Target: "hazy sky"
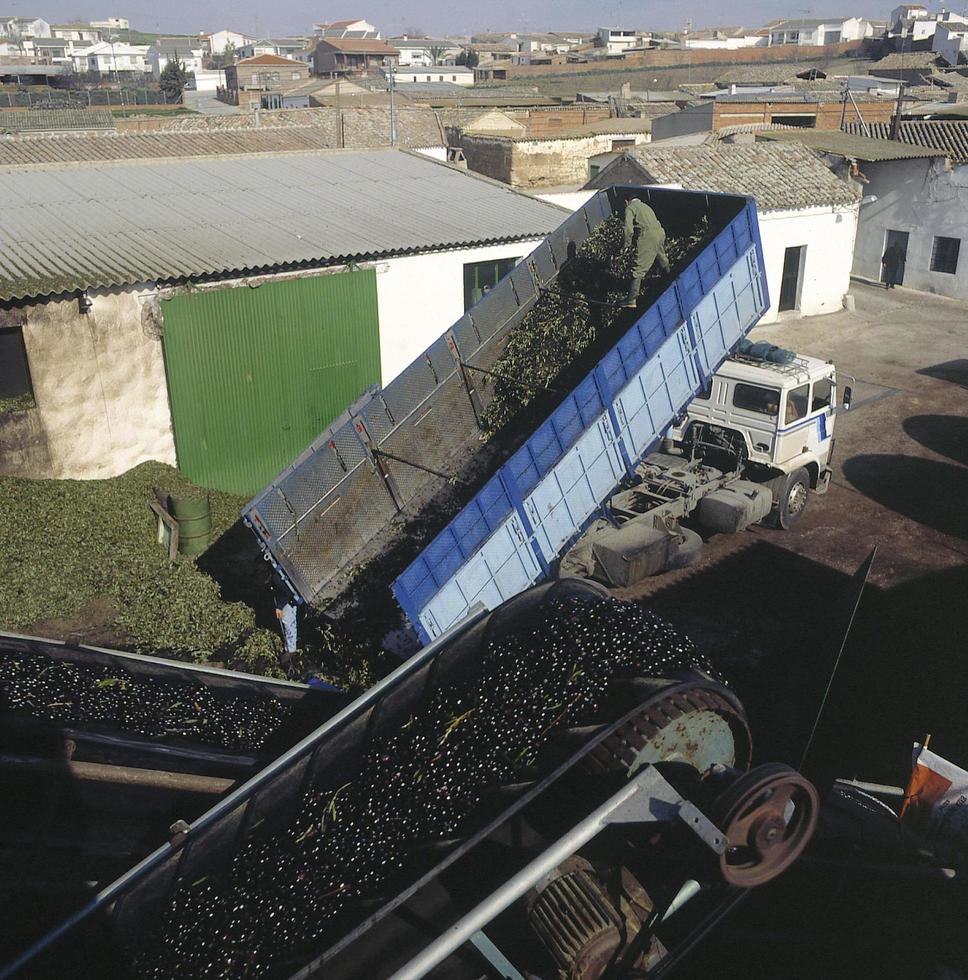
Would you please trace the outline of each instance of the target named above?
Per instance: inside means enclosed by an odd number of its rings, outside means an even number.
[[[414,27],[429,32],[469,33],[486,30],[517,30],[594,29],[609,23],[664,30],[679,28],[691,17],[695,26],[740,25],[755,27],[773,18],[836,15],[857,15],[885,19],[896,0],[882,4],[868,0],[845,0],[842,4],[827,2],[811,7],[812,0],[742,0],[718,4],[689,0],[658,0],[649,4],[615,0],[598,3],[585,0],[426,0],[409,3],[404,0],[339,0],[336,4],[297,0],[273,5],[254,0],[214,0],[200,3],[195,0],[29,0],[5,0],[5,12],[40,16],[52,22],[99,19],[112,15],[127,16],[135,29],[192,33],[225,27],[264,35],[307,32],[314,21],[365,17],[390,36]]]

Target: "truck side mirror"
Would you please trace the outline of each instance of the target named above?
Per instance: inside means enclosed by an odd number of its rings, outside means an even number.
[[[842,405],[845,411],[849,410],[852,399],[852,386],[846,386],[843,391],[842,400]]]

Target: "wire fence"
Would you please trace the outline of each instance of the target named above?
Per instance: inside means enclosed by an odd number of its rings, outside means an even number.
[[[46,89],[40,92],[25,90],[10,92],[0,92],[0,108],[43,109],[84,109],[94,107],[113,107],[122,108],[141,105],[147,106],[179,104],[179,100],[171,100],[161,89],[141,88],[122,88],[118,90],[102,89],[72,91]]]

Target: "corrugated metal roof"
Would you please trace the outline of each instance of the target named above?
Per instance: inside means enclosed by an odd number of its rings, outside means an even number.
[[[968,162],[968,120],[932,121],[912,121],[902,120],[899,129],[898,138],[901,143],[934,149],[942,152],[956,163],[963,164]],[[870,123],[869,128],[874,137],[886,139],[890,136],[890,123]],[[860,123],[848,123],[846,127],[848,133],[858,134],[862,132]]]
[[[943,151],[916,146],[881,138],[869,138],[865,136],[830,130],[786,128],[756,131],[756,138],[787,142],[800,143],[816,151],[836,154],[855,160],[878,161],[937,156],[943,155]]]
[[[390,150],[355,153],[325,152],[286,156],[84,165],[51,169],[0,169],[0,300],[22,299],[90,288],[248,272],[304,263],[336,264],[399,254],[538,237],[557,227],[565,217],[562,209],[417,155]]]

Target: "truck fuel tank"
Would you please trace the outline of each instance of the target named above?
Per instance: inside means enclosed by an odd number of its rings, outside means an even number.
[[[720,488],[703,497],[699,504],[697,516],[704,528],[720,533],[733,533],[741,531],[769,515],[772,507],[772,493],[768,487],[745,480],[737,480],[724,487]]]

